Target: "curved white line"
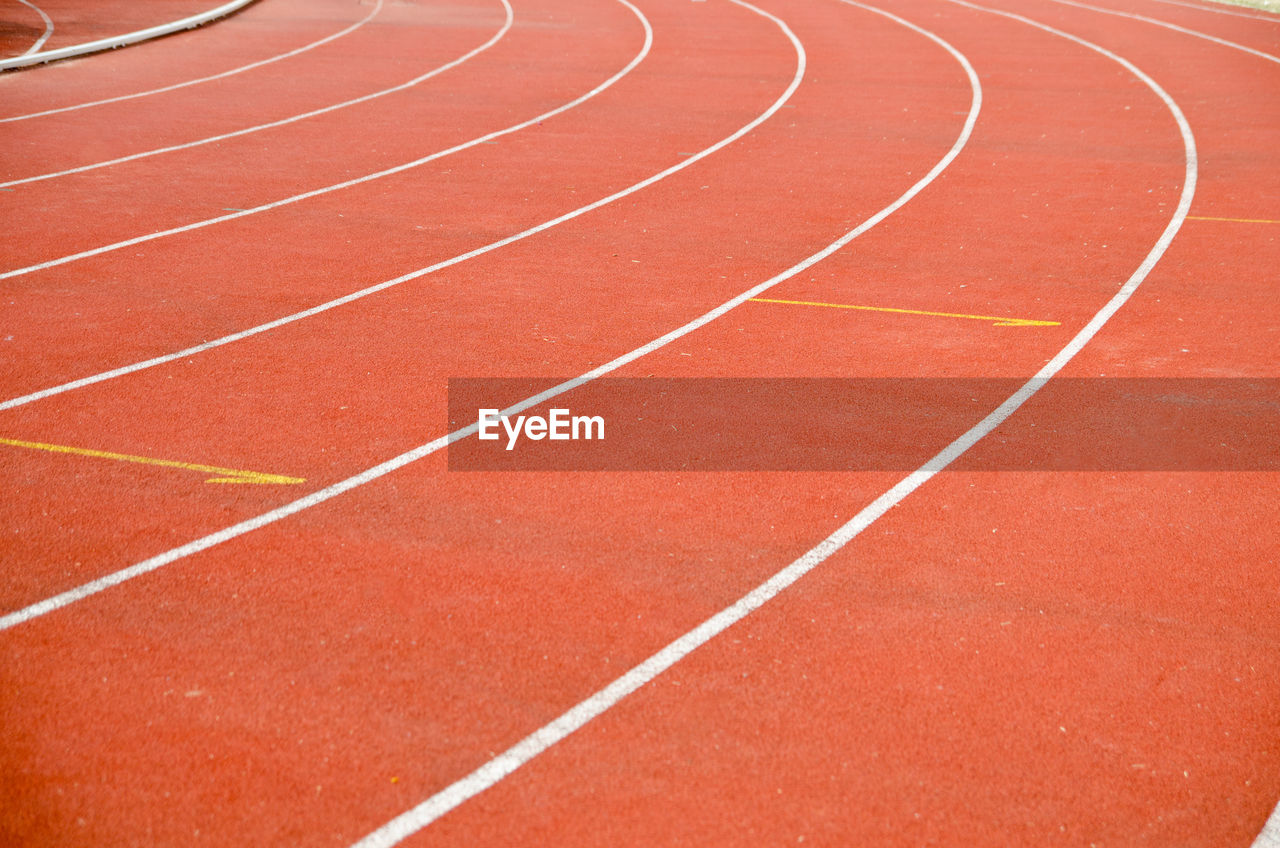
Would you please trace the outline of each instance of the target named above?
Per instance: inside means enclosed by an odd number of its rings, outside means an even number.
[[[162,238],[187,232],[294,204],[312,198],[410,170],[481,144],[524,129],[572,109],[603,92],[632,71],[650,52],[653,37],[650,24],[640,11],[627,0],[618,0],[638,17],[646,31],[642,49],[626,66],[595,88],[567,103],[519,123],[403,164],[254,207],[133,238],[36,264],[0,273],[0,279],[16,277]],[[486,43],[437,70],[441,71],[456,67],[491,45]],[[510,10],[507,0],[502,1]]]
[[[1027,383],[988,416],[794,562],[731,605],[672,642],[600,690],[467,775],[359,841],[353,848],[386,848],[415,833],[466,800],[496,784],[517,769],[629,696],[706,642],[758,609],[843,547],[878,518],[951,463],[1013,413],[1073,357],[1134,292],[1170,244],[1190,208],[1197,174],[1195,147],[1190,128],[1176,103],[1149,77],[1126,60],[1094,44],[1026,18],[956,0],[950,0],[964,6],[1009,17],[1069,39],[1118,62],[1150,87],[1167,105],[1178,123],[1186,151],[1186,179],[1177,211],[1150,253],[1126,284],[1063,349]],[[870,9],[850,0],[844,2]]]
[[[22,178],[0,183],[0,189],[75,174],[222,141],[286,125],[370,101],[411,88],[448,70],[490,48],[506,35],[513,23],[513,10],[508,0],[500,0],[505,10],[505,20],[498,32],[487,40],[484,44],[461,57],[401,84],[328,106],[274,121],[189,142],[155,149],[60,171]]]
[[[45,28],[43,34],[20,56],[28,56],[39,51],[41,47],[45,44],[54,31],[54,26],[53,22],[47,14],[39,7],[29,0],[19,0],[17,1],[37,12],[45,24]]]
[[[33,619],[186,557],[295,514],[367,483],[445,447],[449,442],[468,436],[477,430],[473,424],[290,503],[27,607],[0,617],[0,632]],[[731,135],[675,165],[623,190],[512,237],[450,260],[450,264],[491,250],[573,218],[651,185],[704,159],[747,134],[779,111],[797,89],[804,74],[806,57],[802,46],[784,22],[742,0],[733,2],[775,22],[792,42],[798,57],[795,75],[782,94],[762,113]],[[668,343],[717,317],[768,286],[764,285],[742,295],[727,304],[619,359],[513,407],[522,409],[593,379]],[[429,269],[424,269],[348,297],[343,302],[427,273]],[[881,212],[855,233],[870,227],[906,201],[905,194],[896,205]],[[634,11],[648,27],[648,21],[626,0],[618,0]],[[908,193],[913,193],[923,186],[921,182]],[[975,115],[965,124],[967,133]],[[832,245],[823,255],[837,249]],[[0,408],[10,408],[14,401]]]
[[[172,22],[120,35],[53,50],[0,60],[0,70],[24,67],[134,44],[162,36],[197,27],[237,11],[255,0],[233,0],[214,9]]]
[[[362,27],[380,12],[383,6],[383,0],[377,0],[372,11],[362,19],[333,34],[289,51],[212,75],[135,93],[117,96],[73,105],[13,116],[0,118],[0,123],[14,122],[72,111],[154,95],[225,78],[295,56],[336,40]]]
[[[1101,13],[1142,21],[1206,40],[1251,54],[1266,60],[1280,64],[1280,57],[1243,45],[1201,32],[1149,17],[1095,6],[1071,0],[1053,0],[1054,3],[1095,11]]]
[[[1255,840],[1250,848],[1280,848],[1280,804],[1273,811]]]

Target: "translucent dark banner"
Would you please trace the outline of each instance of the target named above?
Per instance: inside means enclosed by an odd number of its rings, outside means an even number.
[[[897,378],[834,379],[822,378],[600,378],[524,410],[503,415],[511,406],[565,382],[547,378],[454,378],[449,381],[450,430],[480,424],[480,431],[449,445],[448,468],[457,471],[913,471],[972,427],[1023,386],[1027,379]],[[954,471],[1280,471],[1280,378],[1057,378],[1050,381],[1006,421],[949,467]]]

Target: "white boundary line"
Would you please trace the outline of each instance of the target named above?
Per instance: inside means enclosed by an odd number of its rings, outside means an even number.
[[[214,9],[172,22],[120,35],[53,50],[0,60],[0,70],[24,67],[134,44],[199,26],[237,11],[255,0],[233,0]]]
[[[1156,19],[1137,14],[1099,7],[1071,0],[1051,0],[1056,3],[1102,13],[1146,22],[1185,34],[1200,38],[1254,55],[1268,61],[1280,64],[1280,57],[1243,45],[1194,30]]]
[[[640,11],[627,0],[618,0],[636,15],[644,26],[645,38],[642,49],[626,66],[595,88],[567,103],[522,122],[403,164],[254,207],[133,238],[36,264],[0,273],[0,279],[13,278],[162,238],[192,231],[216,224],[287,206],[312,198],[410,170],[431,162],[527,128],[578,106],[610,87],[629,73],[647,56],[651,48],[653,36],[650,24]],[[496,38],[436,70],[441,71],[456,67],[490,46]],[[508,0],[500,0],[509,11]]]
[[[513,10],[508,0],[500,0],[505,11],[505,20],[499,31],[481,46],[461,57],[401,84],[328,106],[274,121],[189,142],[155,149],[54,172],[22,178],[0,183],[0,188],[16,186],[85,172],[163,154],[197,147],[283,126],[373,100],[411,88],[456,66],[493,46],[507,34],[513,23]],[[379,8],[383,0],[378,0]]]
[[[1250,848],[1280,848],[1280,804],[1274,809],[1255,840]]]
[[[379,13],[383,5],[383,0],[377,0],[373,10],[362,19],[333,34],[289,51],[212,75],[144,91],[30,113],[0,118],[0,123],[9,123],[73,111],[167,92],[228,77],[295,56],[338,39],[362,27]]]
[[[53,22],[47,14],[39,7],[29,0],[18,0],[18,2],[36,11],[46,25],[43,34],[25,51],[20,56],[28,56],[38,52],[47,41],[54,31],[54,26]]]
[[[1195,146],[1189,125],[1174,101],[1152,79],[1123,58],[1082,39],[1015,14],[985,8],[960,0],[949,0],[963,6],[1015,19],[1088,47],[1117,62],[1139,78],[1163,100],[1176,119],[1186,149],[1186,178],[1178,208],[1152,251],[1125,285],[1048,364],[1004,403],[917,470],[887,491],[811,550],[734,603],[674,641],[568,711],[417,806],[380,827],[355,844],[355,848],[386,848],[417,832],[464,801],[484,791],[627,697],[702,645],[766,603],[847,544],[874,521],[950,464],[1012,414],[1084,347],[1138,287],[1168,247],[1189,210],[1197,175]]]

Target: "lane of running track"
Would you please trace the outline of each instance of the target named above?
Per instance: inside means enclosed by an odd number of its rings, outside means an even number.
[[[697,487],[684,480],[634,476],[602,485],[599,479],[556,478],[549,486],[542,479],[509,476],[458,481],[441,474],[440,463],[405,472],[403,478],[352,498],[361,502],[336,510],[327,522],[312,515],[296,520],[309,534],[320,534],[325,542],[306,556],[312,592],[294,595],[305,569],[290,549],[297,541],[296,529],[265,530],[258,540],[246,541],[247,551],[228,548],[201,558],[208,562],[197,581],[205,598],[223,596],[243,570],[213,564],[249,562],[263,576],[247,590],[241,584],[230,592],[247,598],[246,607],[272,610],[271,622],[240,607],[230,621],[227,611],[181,604],[161,609],[166,621],[153,622],[151,634],[130,632],[125,643],[113,640],[127,635],[113,632],[104,651],[146,653],[151,668],[134,673],[146,676],[149,684],[159,682],[165,674],[190,674],[193,649],[173,644],[162,649],[153,635],[181,622],[211,638],[216,633],[223,645],[253,645],[256,653],[264,644],[288,645],[288,650],[273,651],[282,667],[269,669],[227,650],[220,657],[203,657],[208,677],[224,677],[224,673],[238,672],[236,684],[224,679],[219,708],[257,709],[273,700],[262,696],[274,691],[278,697],[289,689],[284,680],[311,687],[314,694],[303,702],[327,702],[325,707],[338,715],[367,711],[373,707],[365,699],[379,698],[381,703],[395,705],[381,712],[387,735],[382,741],[366,739],[366,745],[384,745],[385,763],[418,769],[412,780],[399,774],[396,783],[377,781],[387,814],[395,812],[397,800],[391,796],[418,785],[437,784],[474,764],[474,750],[493,746],[530,728],[529,717],[551,715],[585,691],[593,682],[608,679],[609,666],[637,658],[688,623],[741,591],[745,586],[812,542],[813,528],[831,510],[832,519],[858,502],[860,489],[864,500],[883,482],[872,476],[851,487],[847,478],[804,479],[808,487],[798,490],[794,479],[765,481],[755,477],[745,486],[742,479],[702,480]],[[955,233],[947,246],[954,252],[955,262],[939,261],[935,269],[961,267],[966,241],[971,251],[996,224],[1026,232],[1008,216],[1002,221],[993,213],[983,214],[974,207],[1006,202],[1011,192],[998,190],[991,184],[991,174],[1001,172],[1014,187],[1033,179],[1040,186],[1044,158],[1008,156],[1009,148],[1042,142],[1044,151],[1060,172],[1035,200],[1038,214],[1060,217],[1045,232],[1058,232],[1095,221],[1105,198],[1107,212],[1135,234],[1114,247],[1114,254],[1090,254],[1085,261],[1073,241],[1067,258],[1052,257],[1061,267],[1051,266],[1044,255],[1020,257],[1027,267],[1001,270],[1007,274],[1003,288],[988,280],[988,290],[980,293],[986,303],[1035,307],[1044,303],[1048,294],[1061,315],[1074,311],[1078,322],[1106,293],[1086,288],[1064,292],[1056,279],[1108,275],[1113,286],[1128,262],[1131,266],[1162,225],[1177,179],[1175,138],[1155,138],[1166,146],[1151,150],[1153,128],[1161,125],[1160,106],[1129,81],[1130,89],[1103,104],[1082,102],[1077,88],[1053,92],[1078,109],[1096,109],[1121,125],[1090,127],[1089,134],[1071,122],[1049,127],[1056,132],[1047,134],[1045,126],[1014,117],[1039,113],[1042,122],[1058,113],[1069,114],[1071,109],[1052,109],[1033,91],[1023,91],[1028,104],[1017,104],[1017,87],[1008,87],[1007,81],[1025,73],[1021,64],[1031,59],[1045,66],[1039,78],[1052,88],[1064,73],[1098,75],[1097,89],[1116,84],[1115,70],[1096,57],[1064,57],[1068,68],[1054,67],[1043,46],[1019,52],[1015,39],[1027,36],[1010,24],[999,27],[979,40],[974,52],[990,51],[989,63],[1003,60],[1008,100],[992,99],[984,118],[984,136],[994,155],[989,166],[975,152],[960,162],[969,164],[967,181],[949,176],[939,184],[955,192],[931,210],[920,213],[925,221],[945,221]],[[858,344],[868,332],[866,349],[875,352],[859,358],[849,352],[851,346],[815,343],[813,327],[800,326],[794,335],[781,335],[776,330],[779,313],[759,317],[753,327],[746,320],[737,321],[738,340],[695,346],[693,338],[688,349],[670,351],[668,361],[645,368],[668,367],[676,374],[686,365],[680,352],[700,359],[698,373],[716,373],[716,362],[725,374],[743,367],[743,334],[753,330],[767,335],[771,348],[791,344],[797,348],[791,362],[800,362],[806,373],[822,373],[812,358],[816,352],[825,353],[831,361],[821,361],[829,368],[832,362],[843,369],[833,373],[881,373],[885,362],[904,362],[905,367],[938,365],[937,348],[951,349],[957,360],[978,368],[974,350],[985,356],[991,351],[990,328],[980,337],[974,329],[904,333],[900,324],[860,321]],[[671,198],[651,204],[648,218],[638,218],[639,210],[629,210],[612,224],[620,224],[633,234],[639,220],[641,230],[655,231],[650,240],[640,239],[639,245],[667,260],[669,280],[654,279],[653,271],[610,276],[595,294],[602,301],[607,297],[619,313],[617,294],[628,289],[647,290],[647,295],[669,298],[688,295],[688,276],[703,273],[692,260],[684,272],[655,246],[680,245],[676,228],[663,219],[671,216]],[[319,657],[326,656],[323,641],[355,642],[378,656],[398,641],[404,652],[370,692],[342,692],[360,707],[336,703],[330,684],[334,669],[319,672]],[[506,366],[521,374],[534,366],[560,372],[568,360],[580,359],[604,344],[618,345],[620,335],[636,332],[634,314],[616,326],[605,316],[596,331],[601,337],[575,341],[584,349],[550,353],[533,343],[504,345]],[[549,285],[545,290],[501,292],[503,299],[492,301],[475,297],[475,286],[469,296],[456,292],[449,304],[459,310],[468,307],[481,315],[471,319],[473,328],[488,325],[479,321],[505,306],[502,326],[510,332],[510,313],[544,308],[565,296]],[[1098,174],[1089,156],[1098,134],[1111,131],[1110,148],[1128,150],[1139,165],[1123,173],[1141,189],[1121,199],[1110,196],[1116,174]],[[755,226],[740,231],[756,234],[768,231],[762,222],[800,219],[801,201],[794,216],[767,215],[777,212],[776,199],[782,193],[759,188],[776,205],[770,210],[764,201],[744,202],[740,178],[732,189],[704,202],[691,186],[683,192],[696,198],[697,205],[711,209],[734,202],[741,218],[743,209],[755,217]],[[550,319],[557,322],[546,338],[561,340],[572,325],[576,335],[583,335],[581,315],[603,313],[603,308],[585,309],[581,298],[593,294],[588,287],[571,285],[575,309],[563,308],[548,317],[528,313],[526,323],[545,333]],[[830,162],[831,156],[778,156],[778,145],[795,141],[762,134],[758,149],[744,150],[743,155],[759,174],[759,158],[780,158],[786,163],[771,177],[796,181],[794,161]],[[794,19],[818,15],[810,10],[790,10],[788,15],[816,57],[816,44],[829,38],[832,56],[838,47],[831,20],[810,21],[807,32]],[[361,598],[333,598],[333,592],[315,584],[315,568],[330,568],[335,575],[358,576],[362,587]],[[507,282],[524,269],[527,275],[542,251],[509,258],[489,271],[491,284]],[[1045,355],[1024,340],[1000,346],[1002,364],[1018,374],[1018,356],[1025,365]],[[425,747],[423,760],[407,764],[392,752],[402,742],[397,733],[421,733],[433,726],[437,734],[417,737]],[[172,581],[195,587],[172,570],[153,579],[166,590],[147,597],[174,597]],[[967,232],[942,210],[962,204],[975,211]],[[977,256],[968,288],[994,269],[994,256]],[[591,256],[578,259],[577,270],[567,280],[590,279],[599,273]],[[423,598],[421,586],[464,586],[459,596]],[[617,245],[620,234],[595,227],[577,237]],[[955,85],[963,82],[954,68],[950,71],[952,112],[964,109],[961,93]],[[107,596],[93,602],[118,611],[105,616],[109,619],[128,614],[122,593],[118,602]],[[314,727],[313,746],[323,749],[339,731]],[[416,547],[424,535],[438,539],[439,550],[427,555]],[[846,343],[851,335],[847,327],[825,328],[825,334]],[[602,489],[618,507],[601,513],[591,507],[601,502]],[[405,558],[399,570],[386,562],[388,550],[402,551]],[[898,242],[918,237],[919,228],[903,224]],[[538,483],[539,497],[545,500],[533,505],[527,501],[530,481]],[[130,605],[147,592],[145,584],[128,587]],[[786,234],[800,241],[818,241],[795,226]],[[191,716],[171,715],[167,727],[178,730]],[[459,738],[471,737],[480,743],[468,756]],[[457,716],[450,720],[441,712],[441,704],[455,703]],[[378,552],[367,548],[372,523],[380,544]],[[420,687],[432,679],[440,694],[434,699]],[[562,605],[560,616],[547,616],[547,600]],[[323,778],[352,779],[337,766]],[[1022,287],[1028,278],[1044,280],[1040,290]],[[175,751],[148,751],[147,757],[175,757]],[[723,161],[728,174],[741,174],[745,168]],[[766,250],[797,249],[794,244],[766,244]],[[441,616],[434,618],[421,605],[438,604]],[[459,538],[458,525],[473,529],[474,537]],[[103,721],[104,726],[131,733],[116,720]],[[267,715],[292,709],[283,703],[265,710]],[[942,283],[951,294],[961,286],[951,278]],[[814,204],[812,181],[805,188],[810,211]],[[768,270],[747,266],[741,275],[764,274]],[[154,779],[154,758],[140,770]],[[425,497],[432,510],[405,501]],[[414,727],[403,711],[428,722]],[[806,114],[815,128],[822,126],[812,109]],[[1160,200],[1139,195],[1150,189],[1167,207],[1159,209]],[[499,536],[493,532],[499,520],[509,529]],[[655,539],[652,528],[661,528],[669,539]],[[770,514],[767,532],[760,522],[759,514]],[[701,218],[712,227],[723,214]],[[1077,150],[1076,159],[1064,152],[1073,141]],[[599,621],[617,620],[604,634]],[[73,630],[80,631],[87,625],[78,615]],[[431,644],[431,657],[413,649]],[[877,42],[884,44],[892,37],[877,31]],[[789,363],[778,353],[772,361],[782,367]],[[1009,278],[1017,281],[1018,291],[1007,292]],[[433,365],[442,352],[431,349],[428,354]],[[989,124],[1003,128],[1010,138],[1002,138]],[[1142,140],[1140,153],[1124,146]],[[958,27],[975,40],[971,24]],[[941,54],[932,58],[942,67],[949,60]],[[128,686],[125,680],[103,685],[109,691],[113,686]],[[560,677],[548,681],[549,663]],[[1081,185],[1091,185],[1094,193],[1081,195]],[[824,135],[809,144],[832,144]],[[338,365],[358,376],[352,363]],[[689,562],[703,566],[696,573],[690,573]],[[360,651],[344,647],[348,660]],[[493,615],[500,616],[502,631],[496,630]],[[467,560],[461,564],[455,558],[465,550]],[[597,760],[605,768],[618,759]],[[1044,352],[1051,348],[1051,337],[1044,338]],[[469,636],[461,636],[459,628],[469,625]],[[984,361],[978,373],[992,373]],[[943,110],[935,108],[934,120],[942,118]],[[914,279],[929,277],[919,268]],[[759,350],[759,340],[749,342],[751,349]],[[726,323],[708,332],[731,329]],[[864,26],[888,25],[864,20]],[[539,610],[536,621],[526,611]],[[46,626],[45,621],[30,625],[34,629]],[[446,366],[433,373],[452,373]],[[191,701],[210,695],[204,690]],[[307,642],[310,648],[304,651],[297,644]],[[1039,212],[1040,201],[1050,213]],[[944,291],[934,280],[936,294]],[[842,8],[840,15],[857,14]],[[916,53],[928,44],[915,44]],[[642,618],[630,619],[637,609]],[[934,130],[931,140],[944,134]],[[365,760],[364,772],[373,771]],[[759,264],[760,255],[748,261]],[[734,313],[734,319],[751,313]],[[43,698],[53,697],[51,692],[42,693]],[[350,524],[359,515],[359,524]]]

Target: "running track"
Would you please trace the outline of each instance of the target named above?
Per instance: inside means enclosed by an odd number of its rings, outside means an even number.
[[[405,845],[1125,844],[1276,846],[1262,830],[1280,795],[1280,551],[1275,472],[949,471],[904,479],[903,472],[463,473],[446,470],[448,377],[575,375],[739,377],[1030,377],[1047,366],[1059,377],[1274,377],[1279,222],[1280,20],[1147,0],[1096,0],[1091,8],[1048,0],[884,0],[868,6],[834,0],[511,0],[456,3],[261,0],[223,22],[148,44],[0,76],[2,118],[63,110],[3,123],[5,184],[173,146],[180,149],[7,187],[0,289],[0,485],[4,485],[0,842],[15,845]],[[15,440],[305,479],[296,484],[209,484],[217,473],[21,447]],[[923,315],[736,301],[776,277],[764,298],[1056,321],[1026,328]],[[1028,429],[1035,397],[963,457],[1053,438]],[[940,448],[961,434],[900,422]]]

